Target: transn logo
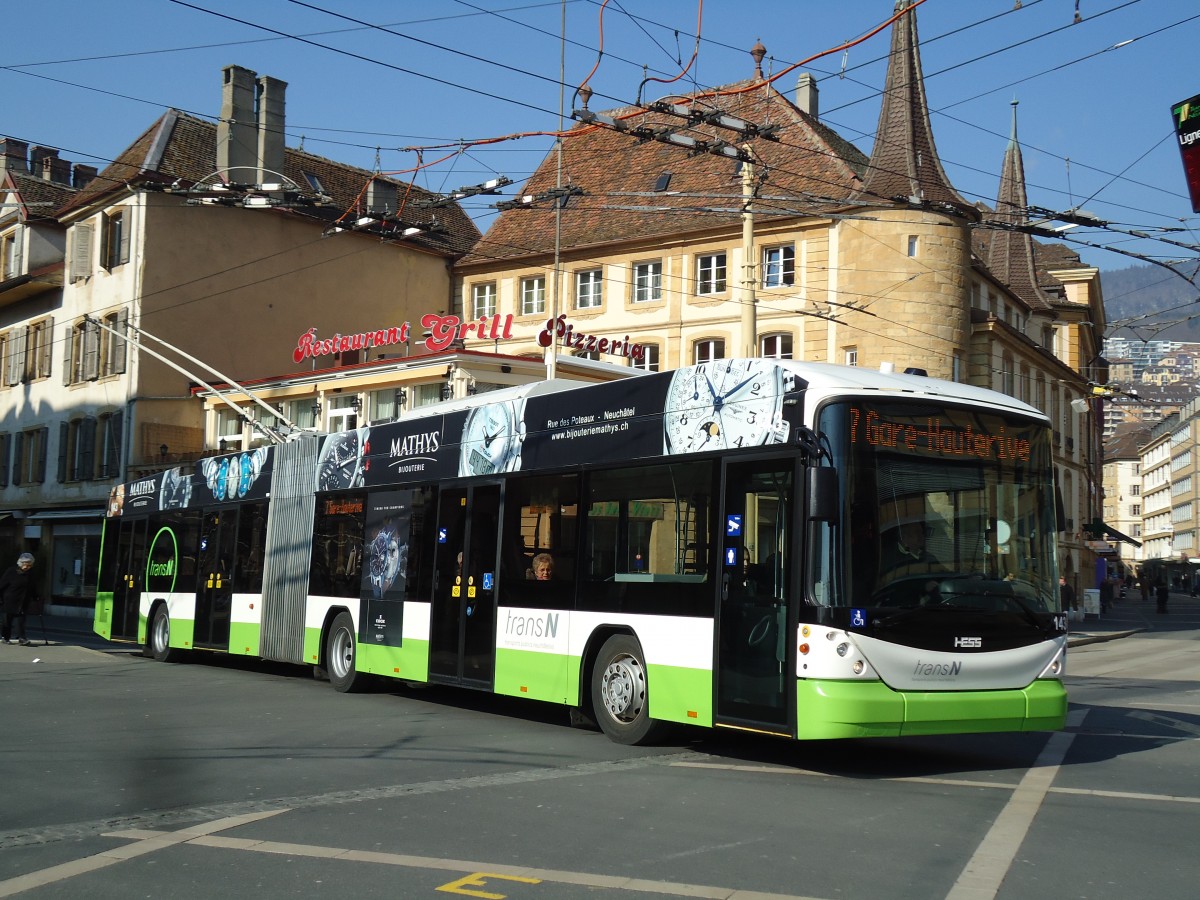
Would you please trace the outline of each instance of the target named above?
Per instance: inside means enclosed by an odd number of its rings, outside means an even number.
[[[954,640],[954,648],[982,648],[982,639],[979,637],[956,637]]]

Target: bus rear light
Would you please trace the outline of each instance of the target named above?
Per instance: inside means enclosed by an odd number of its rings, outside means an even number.
[[[850,649],[850,645],[846,642],[841,642],[836,648],[836,652],[839,657],[845,657],[848,653]]]
[[[804,625],[801,630],[802,636],[806,637],[810,636],[811,631],[809,625]]]

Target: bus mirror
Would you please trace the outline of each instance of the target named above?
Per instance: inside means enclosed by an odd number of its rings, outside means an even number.
[[[813,467],[808,469],[808,516],[810,520],[836,523],[838,516],[838,482],[836,469],[828,467]]]

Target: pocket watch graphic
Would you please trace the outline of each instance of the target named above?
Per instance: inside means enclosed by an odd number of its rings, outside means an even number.
[[[664,453],[692,453],[786,442],[789,428],[782,414],[783,395],[794,387],[794,377],[770,361],[751,359],[721,359],[676,370],[667,393],[664,411]]]
[[[523,413],[515,401],[500,401],[473,408],[469,413],[464,425],[460,454],[459,476],[489,475],[499,472],[509,472],[519,470],[521,461],[521,447],[524,436]]]
[[[365,479],[365,472],[362,458],[366,442],[368,429],[364,428],[351,431],[332,434],[325,439],[317,472],[316,487],[318,491],[330,491],[361,487]]]

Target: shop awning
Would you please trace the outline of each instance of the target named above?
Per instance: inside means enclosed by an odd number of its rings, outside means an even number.
[[[1124,534],[1118,530],[1098,519],[1094,519],[1090,524],[1084,524],[1083,530],[1097,540],[1108,539],[1128,543],[1140,549],[1142,543]]]
[[[30,512],[26,518],[27,521],[75,519],[93,520],[102,519],[105,513],[105,507],[97,508],[65,509],[55,509],[35,511]]]

